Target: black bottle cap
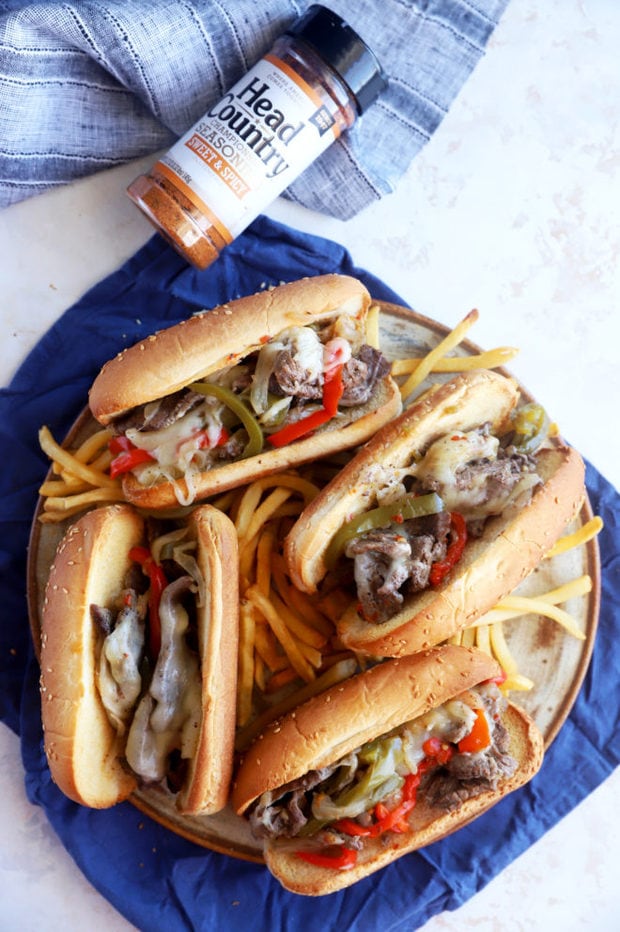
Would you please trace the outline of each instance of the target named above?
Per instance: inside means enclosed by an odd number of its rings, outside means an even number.
[[[377,98],[387,85],[387,80],[375,55],[351,27],[338,15],[325,7],[318,5],[312,5],[301,18],[287,30],[287,34],[303,40],[334,70],[338,73],[354,97],[360,114],[366,110]]]

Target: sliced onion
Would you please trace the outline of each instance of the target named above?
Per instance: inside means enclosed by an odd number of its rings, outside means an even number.
[[[275,366],[275,362],[278,354],[285,347],[281,341],[273,341],[263,346],[259,352],[255,370],[252,379],[250,394],[250,400],[252,407],[257,414],[262,414],[268,409],[268,390],[270,378]]]
[[[289,395],[278,399],[265,410],[260,419],[260,424],[267,428],[277,427],[281,425],[284,421],[291,405],[292,399]]]
[[[197,604],[200,606],[204,605],[206,600],[206,581],[199,567],[196,558],[187,550],[196,546],[194,541],[189,541],[184,544],[174,548],[173,553],[173,558],[177,564],[183,568],[187,574],[191,576],[197,587]]]
[[[169,544],[176,544],[187,536],[188,528],[184,527],[170,532],[155,538],[151,545],[151,554],[156,563],[161,563],[168,555],[168,553],[163,554],[165,549],[170,550]]]

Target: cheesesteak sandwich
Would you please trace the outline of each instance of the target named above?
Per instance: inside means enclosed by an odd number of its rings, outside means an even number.
[[[104,366],[90,390],[89,403],[94,418],[116,431],[110,446],[114,456],[110,474],[122,476],[126,499],[145,508],[163,508],[199,501],[215,493],[364,442],[401,409],[401,398],[385,357],[367,341],[366,325],[371,296],[360,282],[348,276],[326,275],[286,284],[194,316],[131,347]]]
[[[214,813],[226,805],[232,771],[238,629],[237,540],[234,526],[224,514],[207,505],[195,509],[184,526],[150,537],[146,523],[129,505],[114,505],[90,511],[69,529],[60,544],[50,571],[42,615],[41,688],[45,748],[53,779],[68,797],[88,807],[106,808],[128,797],[138,785],[156,785],[175,795],[177,808],[184,813]]]
[[[289,573],[298,589],[311,593],[338,585],[351,594],[349,607],[338,622],[338,634],[347,647],[376,657],[401,656],[439,644],[476,620],[516,587],[544,557],[577,511],[585,493],[583,460],[575,450],[547,436],[546,413],[536,404],[520,405],[516,382],[490,370],[468,372],[433,388],[374,436],[302,513],[284,543]]]
[[[264,856],[269,870],[288,890],[307,895],[324,895],[354,883],[403,855],[451,833],[533,778],[543,760],[543,739],[535,724],[520,708],[508,703],[498,687],[503,675],[495,659],[473,648],[443,646],[400,659],[387,661],[315,697],[267,728],[248,750],[236,775],[231,799],[235,810],[248,818],[255,836],[264,839]]]

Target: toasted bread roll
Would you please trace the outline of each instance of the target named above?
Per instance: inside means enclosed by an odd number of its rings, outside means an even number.
[[[501,674],[496,661],[474,649],[445,646],[377,666],[316,697],[272,725],[254,743],[242,761],[233,786],[232,804],[239,813],[260,812],[274,803],[285,811],[261,819],[266,826],[265,857],[268,868],[287,889],[306,895],[322,895],[345,887],[405,854],[458,829],[530,779],[542,765],[543,740],[536,726],[523,711],[501,699],[492,681]],[[368,771],[383,753],[382,775],[389,794],[382,813],[375,807],[382,801],[374,795],[367,810],[332,820],[325,818],[327,792],[338,798],[333,811],[350,807],[355,793],[339,774],[346,769],[360,767],[356,780],[368,782]],[[411,806],[405,806],[396,828],[390,827],[389,818],[403,803],[398,790],[391,787],[386,761],[393,762],[402,780],[408,765],[403,763],[400,751],[407,741],[419,775]],[[487,742],[467,751],[467,742],[475,733],[479,713],[488,725]],[[304,809],[306,821],[296,832],[291,830],[285,807],[294,796],[297,800],[290,811]],[[461,779],[458,804],[446,805],[446,795],[465,771],[469,777]],[[471,777],[473,772],[485,773],[485,779]]]
[[[497,373],[480,369],[460,376],[429,392],[378,433],[304,511],[286,539],[285,554],[289,571],[298,589],[315,593],[336,558],[341,567],[355,547],[348,542],[334,558],[333,547],[346,528],[385,501],[393,502],[392,535],[391,563],[380,578],[385,592],[387,575],[404,569],[401,590],[394,583],[390,606],[382,613],[381,592],[373,593],[378,621],[360,598],[360,586],[352,590],[350,606],[338,623],[339,635],[348,647],[376,656],[402,656],[442,642],[486,612],[521,582],[545,555],[575,515],[584,496],[584,464],[577,451],[557,441],[527,454],[502,449],[499,437],[513,437],[512,419],[519,397],[515,382]],[[462,514],[462,537],[468,537],[463,550],[440,579],[433,578],[432,564],[442,562],[442,554],[427,557],[416,589],[410,580],[415,553],[406,536],[408,526],[399,511],[408,496],[438,496],[430,511]],[[367,563],[366,577],[371,577],[379,563]],[[452,528],[443,542],[443,547],[450,547]],[[406,541],[397,555],[398,537]],[[390,491],[401,486],[403,497]],[[414,481],[408,493],[403,482]],[[374,545],[388,550],[385,541]]]
[[[326,275],[286,284],[191,317],[130,347],[104,366],[92,385],[89,397],[91,412],[100,423],[113,426],[128,444],[141,450],[141,458],[122,475],[126,499],[145,508],[161,508],[197,501],[260,476],[267,475],[364,442],[401,409],[400,393],[380,352],[366,343],[366,320],[371,298],[362,283],[348,276]]]
[[[153,558],[145,545],[145,522],[129,505],[114,505],[90,511],[70,527],[59,546],[49,576],[42,615],[41,690],[45,748],[53,779],[66,795],[85,806],[104,809],[128,797],[139,783],[155,782],[176,795],[176,803],[182,812],[216,812],[226,804],[232,770],[236,680],[238,611],[236,583],[237,547],[235,528],[224,514],[208,506],[196,509],[189,519],[187,533],[181,529],[173,534],[185,543],[181,566],[189,566],[192,573],[168,582],[160,563]],[[147,574],[156,566],[149,589],[134,580],[138,560]],[[187,635],[190,616],[193,635]]]

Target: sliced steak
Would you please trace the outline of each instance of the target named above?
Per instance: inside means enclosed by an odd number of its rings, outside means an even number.
[[[252,807],[249,814],[249,821],[252,832],[256,838],[281,837],[295,837],[310,818],[310,801],[307,793],[328,777],[334,768],[324,768],[309,772],[298,779],[277,790],[264,793]]]
[[[484,501],[492,501],[505,499],[525,473],[533,471],[536,466],[535,458],[519,454],[503,456],[499,456],[496,460],[483,459],[467,464],[457,471],[455,475],[455,486],[461,491],[467,491],[473,488],[484,488]]]
[[[377,623],[385,622],[400,610],[405,594],[422,590],[428,586],[431,566],[435,562],[445,558],[450,522],[450,514],[442,513],[407,520],[396,530],[392,527],[371,530],[352,540],[345,549],[345,555],[354,560],[354,576],[362,612],[367,620]]]
[[[498,717],[494,722],[489,748],[475,753],[456,753],[444,767],[430,773],[424,789],[425,798],[430,805],[449,811],[456,809],[464,801],[486,791],[495,789],[499,781],[512,775],[517,767],[517,762],[509,753],[509,734],[501,721]]]
[[[114,428],[119,435],[130,429],[145,431],[153,431],[160,430],[174,423],[199,404],[204,402],[204,396],[196,392],[186,389],[182,389],[156,402],[147,404],[132,409],[129,413],[118,418],[114,422]]]
[[[367,344],[363,344],[357,356],[350,359],[345,365],[343,371],[343,394],[339,404],[345,407],[365,404],[370,398],[378,381],[386,376],[390,370],[390,363],[381,352]]]
[[[320,400],[322,396],[322,387],[318,379],[313,375],[311,371],[302,365],[290,350],[286,349],[278,353],[269,383],[270,392],[278,396],[290,396],[306,400]]]

